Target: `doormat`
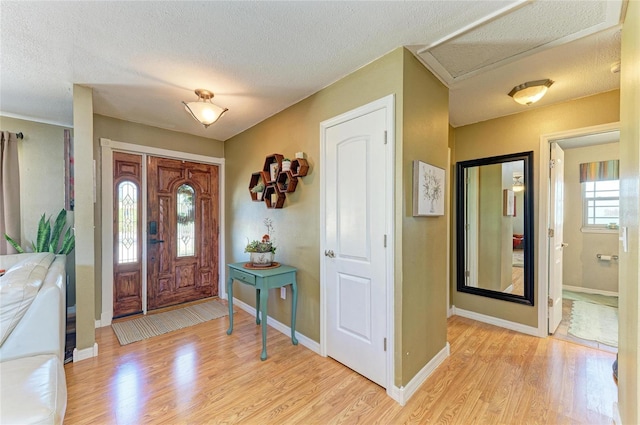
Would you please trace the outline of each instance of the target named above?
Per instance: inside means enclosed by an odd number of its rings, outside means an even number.
[[[568,333],[579,338],[599,342],[614,347],[618,347],[618,312],[617,308],[583,301],[573,301],[571,317]]]
[[[121,345],[125,345],[155,336],[163,334],[190,326],[223,317],[228,315],[228,307],[216,300],[210,301],[156,314],[151,314],[131,320],[116,323],[112,323],[112,327]]]

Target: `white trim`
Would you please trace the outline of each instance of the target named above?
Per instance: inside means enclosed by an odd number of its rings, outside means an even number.
[[[33,122],[62,127],[73,129],[74,127],[72,121],[71,123],[44,119],[27,115],[17,114],[4,111],[0,111],[0,117],[4,117],[17,119],[29,121]]]
[[[567,290],[575,292],[600,295],[618,297],[620,293],[616,292],[582,287],[573,286],[569,285],[563,285],[563,290]]]
[[[327,300],[325,274],[325,250],[326,234],[324,225],[326,217],[325,211],[326,185],[324,176],[326,175],[325,164],[326,151],[325,147],[326,139],[326,130],[330,127],[372,112],[383,109],[386,113],[387,148],[385,174],[385,232],[389,242],[385,251],[386,283],[386,333],[387,341],[385,386],[388,395],[392,397],[393,385],[395,373],[395,312],[394,308],[395,272],[394,266],[395,258],[395,234],[394,230],[395,220],[394,207],[395,192],[394,188],[395,178],[395,95],[391,94],[382,98],[337,116],[320,123],[320,163],[321,167],[320,176],[320,266],[320,352],[321,356],[327,356],[326,341]]]
[[[503,328],[538,337],[545,337],[546,333],[540,336],[538,328],[490,316],[466,310],[454,307],[453,308],[455,315],[478,321]]]
[[[390,396],[403,407],[419,388],[429,377],[435,370],[440,365],[450,356],[450,344],[447,342],[444,348],[433,357],[411,380],[406,386],[402,387],[393,386]]]
[[[604,227],[584,227],[584,226],[580,228],[581,233],[587,233],[608,234],[619,234],[619,228],[615,229],[612,229]]]
[[[74,348],[73,353],[73,363],[77,362],[94,357],[98,357],[98,344],[96,341],[93,346],[85,349],[79,350],[76,348]]]
[[[102,321],[101,319],[99,320],[95,320],[94,324],[94,328],[96,329],[102,327],[104,327],[109,326],[107,325],[102,326],[104,325],[102,325]]]
[[[447,318],[451,316],[449,315],[451,304],[450,296],[451,292],[451,277],[450,273],[451,265],[451,220],[452,216],[451,211],[451,203],[450,201],[447,208],[446,221],[447,232],[446,245],[446,299],[446,304]],[[447,150],[447,166],[445,171],[446,193],[446,199],[451,200],[452,183],[451,174],[451,156],[452,154],[450,146]]]
[[[296,331],[295,335],[298,340],[299,344],[304,346],[314,352],[320,355],[320,344],[308,337]],[[290,338],[291,332],[291,328],[284,324],[267,315],[267,324]],[[237,306],[248,313],[255,317],[256,309],[250,305],[234,297],[233,300],[233,306]]]
[[[538,332],[540,337],[548,335],[548,306],[547,302],[548,296],[549,250],[547,229],[549,228],[549,183],[550,173],[549,169],[550,153],[549,144],[557,140],[589,134],[620,130],[620,122],[605,124],[541,135],[539,151],[540,155],[539,165],[538,198],[538,240],[537,244],[538,272]]]
[[[220,167],[219,180],[219,238],[218,267],[219,273],[218,290],[220,299],[226,299],[225,276],[226,276],[225,245],[225,159],[146,146],[110,140],[102,137],[100,141],[102,159],[101,163],[102,175],[102,231],[102,310],[100,322],[101,326],[110,326],[113,316],[113,240],[111,227],[113,220],[113,189],[112,185],[113,165],[113,150],[139,154],[143,156],[143,165],[142,186],[143,194],[146,199],[146,156],[149,155],[216,165]],[[143,312],[147,311],[146,300],[146,244],[143,244],[143,256],[142,260],[143,270]],[[145,203],[143,201],[143,223],[146,223],[147,212]],[[147,239],[146,226],[143,226],[142,233],[143,240]]]

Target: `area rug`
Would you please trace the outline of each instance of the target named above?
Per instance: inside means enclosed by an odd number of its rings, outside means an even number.
[[[592,341],[596,341],[610,346],[617,347],[618,343],[618,312],[617,308],[599,304],[583,301],[573,301],[571,317],[568,333],[576,337]]]
[[[112,327],[121,345],[125,345],[155,336],[163,334],[190,326],[226,316],[228,315],[228,307],[216,300],[210,301],[160,313],[147,315],[139,318],[112,324]]]
[[[612,307],[618,307],[618,296],[610,296],[597,294],[593,294],[581,292],[576,292],[567,290],[563,290],[563,298],[568,299],[574,301],[583,301],[605,305]]]

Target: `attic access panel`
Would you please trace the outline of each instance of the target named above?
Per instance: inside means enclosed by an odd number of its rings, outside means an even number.
[[[520,1],[478,21],[469,25],[465,30],[452,34],[421,49],[416,53],[437,76],[450,87],[456,82],[531,54],[543,50],[587,36],[619,24],[622,7],[622,0],[608,1],[594,1],[565,2],[559,1]]]

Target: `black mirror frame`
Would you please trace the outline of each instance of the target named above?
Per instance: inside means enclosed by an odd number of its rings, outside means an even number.
[[[533,196],[534,191],[533,178],[533,151],[464,161],[456,162],[456,241],[457,253],[456,257],[457,291],[528,305],[534,307],[534,246],[533,242],[534,236],[534,219]],[[464,199],[464,177],[465,169],[472,167],[516,161],[524,160],[525,191],[523,200],[524,208],[524,230],[525,234],[524,243],[524,296],[516,295],[465,285],[465,264]]]

